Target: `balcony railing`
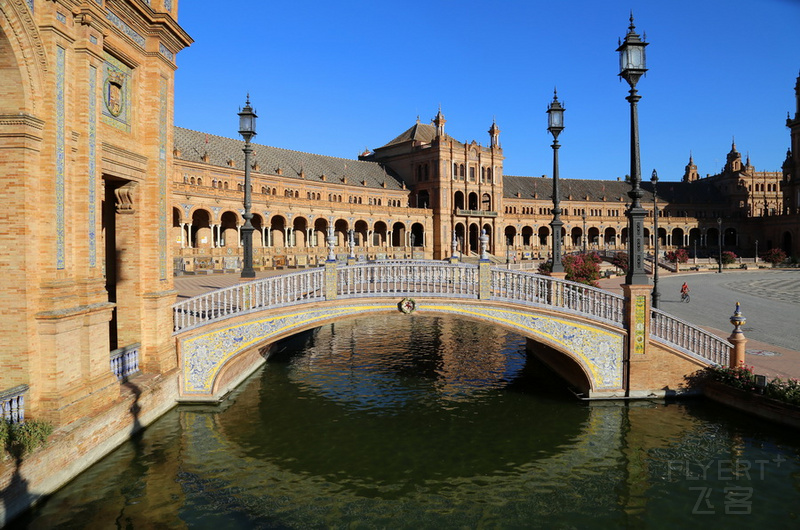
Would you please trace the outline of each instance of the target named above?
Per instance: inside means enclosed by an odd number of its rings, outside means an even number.
[[[118,379],[122,379],[139,371],[139,352],[140,344],[136,344],[114,350],[110,353],[110,362],[111,370]]]
[[[4,391],[0,392],[0,421],[7,421],[11,423],[24,423],[24,395],[29,388],[28,385],[20,385]]]
[[[498,213],[495,211],[473,210],[456,209],[456,215],[460,216],[481,217],[497,217]]]

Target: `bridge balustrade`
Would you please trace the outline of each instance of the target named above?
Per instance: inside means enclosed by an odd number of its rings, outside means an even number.
[[[651,318],[650,333],[651,337],[677,349],[690,356],[722,366],[729,366],[730,352],[733,344],[691,324],[681,320],[658,309],[651,309]]]
[[[398,262],[361,264],[338,268],[337,296],[344,298],[390,295],[413,295],[431,297],[477,298],[479,290],[478,268],[474,266],[451,264],[444,262],[418,261],[397,261]]]
[[[311,302],[325,299],[324,292],[324,269],[318,268],[248,282],[210,292],[175,304],[174,309],[174,332],[185,330],[229,317],[270,308],[275,308]]]
[[[620,295],[589,286],[527,272],[521,272],[494,268],[491,277],[491,298],[541,307],[555,307],[568,312],[596,318],[619,327],[623,326],[624,308],[624,298]]]

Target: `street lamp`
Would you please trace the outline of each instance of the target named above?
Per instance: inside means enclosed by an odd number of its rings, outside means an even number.
[[[238,112],[239,120],[239,134],[245,139],[245,146],[243,149],[245,157],[244,210],[243,216],[245,220],[242,230],[244,249],[244,262],[241,274],[241,278],[255,278],[255,272],[253,268],[253,259],[252,236],[254,228],[251,222],[252,217],[251,208],[250,160],[250,155],[252,152],[250,141],[256,134],[256,120],[257,116],[251,107],[248,94],[246,100],[246,106]]]
[[[654,237],[655,237],[654,244],[653,286],[652,295],[652,306],[657,309],[660,296],[658,289],[659,261],[659,251],[658,212],[656,188],[658,180],[657,171],[654,169],[651,176],[651,182],[653,186],[653,193]]]
[[[583,242],[582,240],[583,246],[583,253],[586,254],[587,250],[587,244],[586,223],[587,218],[586,215],[585,210],[584,208],[582,213],[583,227],[583,238],[582,236]]]
[[[722,229],[721,231],[722,219],[717,217],[718,231],[718,273],[722,273]]]
[[[639,153],[638,120],[637,102],[642,98],[637,94],[636,85],[639,79],[646,71],[645,48],[648,44],[641,40],[639,35],[635,31],[632,13],[629,28],[624,40],[617,49],[620,55],[620,71],[618,75],[630,84],[630,95],[625,99],[630,102],[631,110],[631,189],[627,195],[633,200],[627,213],[629,221],[629,265],[626,277],[626,285],[646,285],[648,280],[644,266],[643,231],[644,218],[647,212],[642,208],[640,201],[644,191],[640,188],[641,176]]]
[[[553,231],[553,244],[552,253],[553,257],[552,272],[557,273],[565,272],[561,260],[562,236],[561,232],[563,224],[560,217],[559,177],[558,158],[558,150],[560,146],[557,140],[558,136],[564,128],[564,108],[558,100],[556,92],[554,88],[554,98],[547,109],[548,117],[548,130],[553,136],[554,140],[552,145],[553,153],[553,219],[550,224]]]

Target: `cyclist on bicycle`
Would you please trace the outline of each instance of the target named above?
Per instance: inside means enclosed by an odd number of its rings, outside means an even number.
[[[685,281],[680,289],[681,295],[681,299],[685,299],[689,294],[690,289],[689,289],[688,285]]]

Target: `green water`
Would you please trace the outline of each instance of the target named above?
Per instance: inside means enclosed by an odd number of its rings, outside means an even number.
[[[798,434],[701,401],[682,402],[580,403],[553,374],[526,357],[523,337],[455,318],[429,318],[399,315],[341,322],[318,330],[297,352],[285,350],[252,377],[220,407],[178,407],[72,482],[13,526],[39,528],[695,528],[703,526],[793,528],[799,527],[800,467]]]

